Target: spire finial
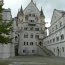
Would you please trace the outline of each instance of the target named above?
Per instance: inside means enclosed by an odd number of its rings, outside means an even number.
[[[30,1],[33,2],[33,0]]]
[[[44,17],[45,17],[43,11],[41,6],[41,8],[40,15]]]
[[[23,13],[22,4],[21,6],[20,13]]]

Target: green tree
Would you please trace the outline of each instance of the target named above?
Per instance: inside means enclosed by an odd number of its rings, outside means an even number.
[[[12,28],[12,21],[9,22],[3,21],[3,16],[2,15],[3,9],[1,4],[0,7],[0,44],[7,44],[12,42],[11,34]]]

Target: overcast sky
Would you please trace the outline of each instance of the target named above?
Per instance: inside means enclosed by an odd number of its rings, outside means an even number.
[[[33,0],[35,4],[35,2],[36,2],[38,9],[41,10],[41,6],[43,8],[43,12],[44,12],[46,18],[45,21],[50,23],[52,15],[54,9],[63,10],[65,10],[65,0]],[[25,8],[28,4],[29,4],[31,0],[4,0],[4,6],[2,7],[7,8],[11,8],[12,15],[14,18],[17,14],[19,8],[20,10],[21,4],[24,10]]]

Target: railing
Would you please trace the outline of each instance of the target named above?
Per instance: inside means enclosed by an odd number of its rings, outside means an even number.
[[[46,54],[48,56],[56,56],[53,54],[54,53],[49,50],[44,46],[36,45],[42,49],[40,50],[43,50]]]
[[[29,20],[28,25],[32,26],[36,26],[36,23],[34,22],[30,22]]]

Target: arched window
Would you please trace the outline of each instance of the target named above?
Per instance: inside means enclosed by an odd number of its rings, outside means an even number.
[[[33,34],[31,33],[30,37],[33,38]]]
[[[39,38],[39,34],[36,34],[35,37],[36,39]]]
[[[24,38],[28,38],[28,33],[25,33],[24,36]]]
[[[63,40],[64,39],[64,35],[62,34],[61,36],[61,40]]]
[[[62,47],[63,53],[64,51],[64,47]]]

